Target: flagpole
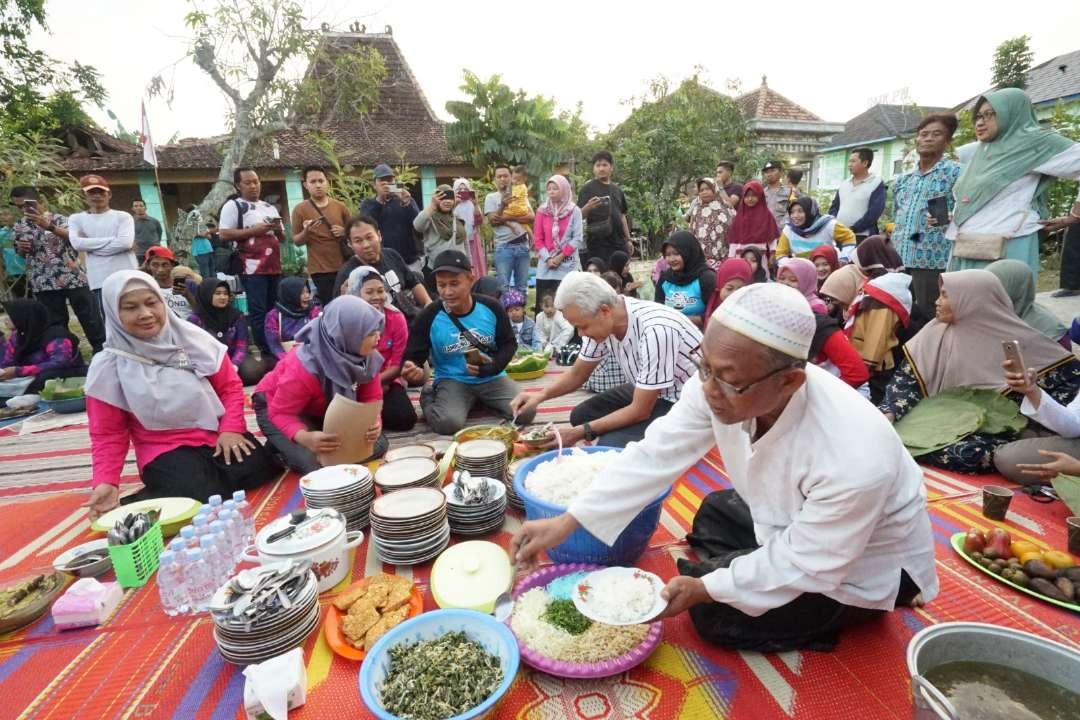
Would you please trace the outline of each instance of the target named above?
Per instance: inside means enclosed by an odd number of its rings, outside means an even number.
[[[143,159],[154,168],[155,185],[158,195],[158,205],[161,209],[162,217],[164,221],[166,238],[166,243],[169,244],[169,227],[160,180],[156,152],[150,132],[148,116],[146,111],[144,99],[141,103],[141,131],[140,140],[143,147]]]

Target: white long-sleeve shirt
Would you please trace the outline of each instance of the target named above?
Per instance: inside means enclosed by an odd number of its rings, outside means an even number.
[[[1080,438],[1080,395],[1073,399],[1068,406],[1063,406],[1046,392],[1040,389],[1041,397],[1038,409],[1025,397],[1021,405],[1021,412],[1053,432],[1065,438]]]
[[[541,348],[546,349],[550,347],[555,350],[561,349],[572,338],[574,329],[564,318],[561,312],[557,311],[550,320],[544,312],[538,312],[535,318],[535,325],[538,341]]]
[[[79,251],[85,252],[89,287],[96,290],[101,288],[107,278],[115,271],[138,268],[138,264],[133,250],[135,235],[133,217],[127,212],[111,209],[103,213],[79,212],[67,218],[71,246]]]
[[[756,617],[805,593],[820,593],[848,605],[889,611],[894,607],[903,569],[913,579],[927,602],[939,591],[922,472],[885,418],[854,389],[812,364],[806,368],[806,379],[770,430],[753,443],[754,421],[725,426],[711,413],[697,374],[686,383],[680,398],[667,415],[651,423],[641,443],[631,443],[594,483],[572,503],[568,511],[595,537],[612,544],[633,517],[716,443],[733,486],[749,507],[759,548],[702,577],[710,597]]]
[[[975,233],[1000,234],[1016,237],[1037,232],[1041,227],[1038,223],[1039,215],[1031,206],[1039,182],[1043,175],[1080,181],[1080,143],[1075,143],[1067,149],[1051,158],[1020,178],[1009,184],[964,222],[961,229],[952,221],[946,232],[946,237],[954,241],[958,230]],[[956,150],[962,162],[974,152],[977,143],[972,143]],[[957,206],[963,202],[963,198],[956,197]]]

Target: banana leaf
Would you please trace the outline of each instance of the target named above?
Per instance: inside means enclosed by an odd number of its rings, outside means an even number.
[[[1080,516],[1080,477],[1060,474],[1051,481],[1054,489],[1060,498],[1070,510],[1073,515]]]
[[[911,454],[916,457],[940,450],[953,444],[962,438],[979,430],[986,420],[986,411],[974,404],[965,400],[940,394],[922,401],[894,425],[896,431]]]
[[[978,432],[990,434],[1018,433],[1028,426],[1028,418],[1021,413],[1018,405],[1007,397],[994,390],[965,387],[957,387],[943,391],[936,397],[945,397],[963,400],[974,404],[986,412],[986,417]]]

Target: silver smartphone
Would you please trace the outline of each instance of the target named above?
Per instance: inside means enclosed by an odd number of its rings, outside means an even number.
[[[1010,363],[1012,371],[1017,372],[1024,372],[1026,368],[1020,348],[1020,343],[1016,340],[1009,340],[1001,342],[1006,360]]]

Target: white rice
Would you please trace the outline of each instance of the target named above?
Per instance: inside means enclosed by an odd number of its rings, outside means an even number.
[[[648,616],[655,603],[656,591],[651,580],[647,577],[628,574],[618,575],[611,573],[602,572],[591,575],[588,579],[589,590],[585,599],[589,607],[595,615],[611,623],[639,622]]]
[[[527,491],[541,500],[557,506],[565,508],[581,493],[587,489],[606,466],[619,455],[618,451],[608,451],[591,453],[575,448],[570,453],[537,465],[526,478],[524,483]]]

